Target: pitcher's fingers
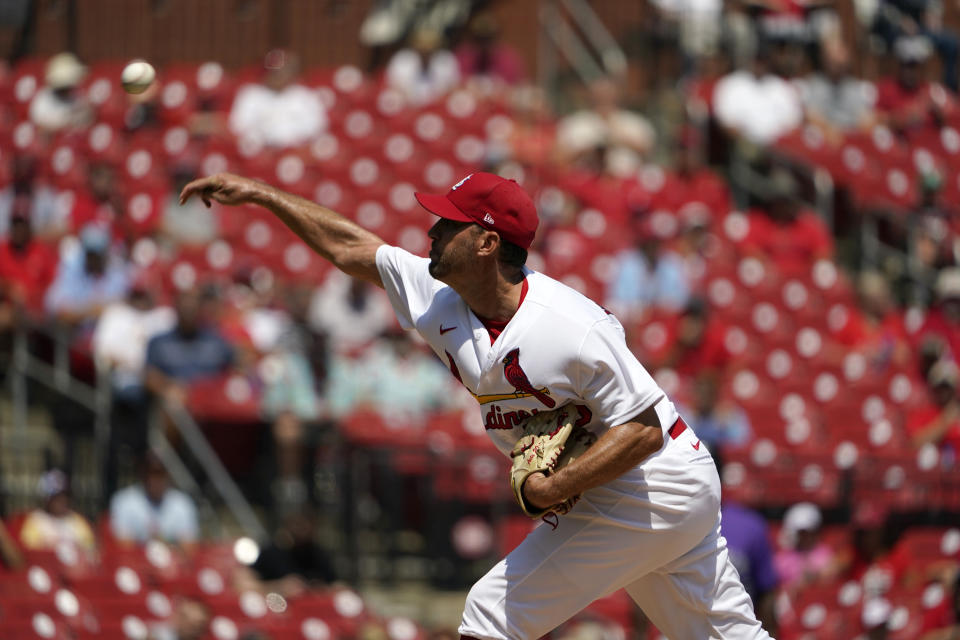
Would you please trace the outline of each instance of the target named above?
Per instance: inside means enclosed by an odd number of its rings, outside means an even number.
[[[206,205],[210,206],[209,200],[203,196],[203,192],[214,189],[214,185],[209,177],[205,177],[193,181],[189,183],[182,189],[179,202],[182,206],[190,197],[196,193],[201,193],[201,197],[203,197]]]

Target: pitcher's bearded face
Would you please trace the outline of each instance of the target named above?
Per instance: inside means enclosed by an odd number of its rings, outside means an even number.
[[[458,222],[441,218],[429,229],[428,236],[432,241],[429,255],[430,261],[428,269],[431,276],[441,281],[452,273],[458,273],[470,267],[474,245],[473,241],[475,232],[479,227],[473,223],[467,222]]]

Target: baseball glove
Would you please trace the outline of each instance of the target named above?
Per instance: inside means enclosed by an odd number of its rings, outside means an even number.
[[[590,447],[596,440],[596,436],[577,424],[581,414],[574,404],[569,404],[551,411],[538,413],[522,423],[522,434],[511,452],[513,462],[510,474],[511,485],[516,499],[525,514],[536,520],[551,512],[562,515],[568,512],[579,499],[579,495],[545,509],[537,509],[525,501],[523,494],[523,485],[530,475],[539,471],[547,475],[568,465]]]

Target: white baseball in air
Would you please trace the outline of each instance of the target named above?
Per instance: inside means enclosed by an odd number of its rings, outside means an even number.
[[[153,66],[149,63],[143,60],[134,60],[127,64],[124,68],[121,74],[121,82],[124,89],[127,93],[134,94],[138,94],[144,92],[154,81],[156,77],[156,72]]]

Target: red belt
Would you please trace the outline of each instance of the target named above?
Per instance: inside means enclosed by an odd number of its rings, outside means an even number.
[[[668,433],[672,439],[675,439],[681,435],[688,427],[682,418],[678,418],[676,422],[669,428]]]

